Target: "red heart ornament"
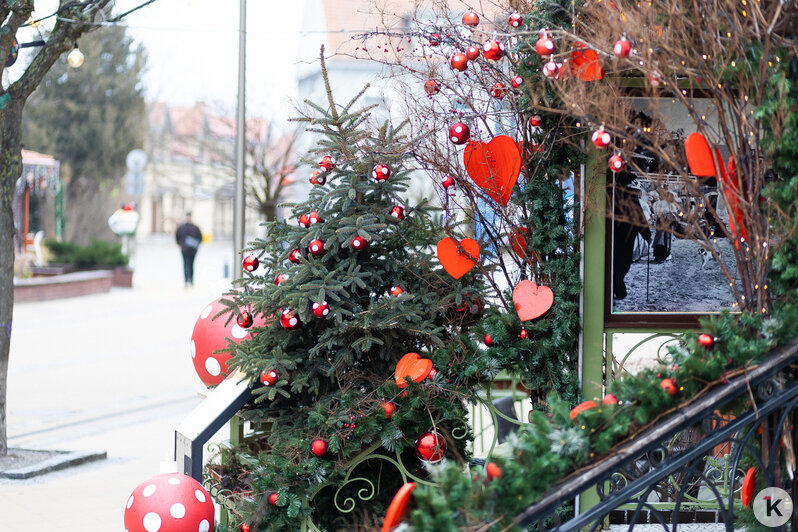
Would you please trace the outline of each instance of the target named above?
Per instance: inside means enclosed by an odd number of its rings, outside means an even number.
[[[512,189],[516,182],[521,168],[521,155],[518,145],[514,139],[506,135],[498,135],[487,143],[480,141],[471,141],[467,144],[463,154],[463,158],[467,173],[476,184],[485,191],[488,196],[503,205],[507,204],[512,193]]]
[[[583,49],[587,46],[583,43],[578,42],[574,44],[580,50],[574,50],[571,54],[571,71],[577,79],[588,82],[602,79],[604,75],[603,67],[596,52],[591,49]]]
[[[526,255],[526,246],[527,244],[526,237],[531,234],[532,230],[526,227],[516,226],[511,231],[508,239],[513,250],[519,257],[524,258]]]
[[[538,285],[529,280],[523,280],[516,285],[513,291],[513,300],[518,315],[521,321],[526,321],[531,320],[543,315],[551,308],[554,298],[553,292],[548,286]]]
[[[443,267],[453,278],[458,279],[464,275],[474,267],[480,255],[480,248],[478,242],[472,239],[468,238],[462,240],[458,243],[454,239],[447,237],[438,242],[437,247],[437,254],[439,261]]]
[[[685,141],[685,151],[690,171],[693,175],[701,177],[708,177],[715,176],[716,172],[710,147],[704,136],[699,133],[695,132],[689,135]]]
[[[403,388],[408,387],[405,378],[408,377],[415,382],[420,382],[426,378],[432,369],[432,360],[421,358],[418,353],[406,353],[399,361],[396,366],[395,373],[395,380],[398,387]]]
[[[409,482],[402,485],[395,495],[388,508],[381,532],[389,532],[401,523],[402,519],[408,508],[412,491],[415,489],[416,485],[414,482]]]

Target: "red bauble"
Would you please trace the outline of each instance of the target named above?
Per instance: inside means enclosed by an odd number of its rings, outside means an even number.
[[[387,165],[383,164],[378,164],[373,167],[372,173],[372,177],[379,182],[385,181],[389,178],[391,174],[391,170]]]
[[[432,33],[429,37],[429,45],[434,47],[435,46],[439,46],[441,43],[441,38],[440,34],[436,33]]]
[[[212,532],[215,525],[215,511],[212,498],[202,485],[191,477],[177,473],[167,473],[154,476],[138,485],[128,499],[124,513],[124,528],[130,532],[181,532],[186,530]]]
[[[433,79],[428,79],[424,84],[424,88],[425,92],[429,95],[434,95],[439,93],[441,89],[441,85],[437,80]]]
[[[522,339],[528,339],[529,337],[529,331],[524,328],[522,328],[519,333],[519,338]]]
[[[295,263],[300,263],[301,261],[301,252],[299,248],[295,248],[289,253],[288,258],[290,262]]]
[[[543,118],[538,115],[532,115],[529,120],[529,124],[534,127],[539,127],[542,123],[542,119]]]
[[[431,431],[420,436],[415,443],[415,448],[417,456],[422,460],[434,463],[442,460],[446,451],[446,442],[443,436],[439,432]]]
[[[243,532],[250,532],[251,529],[249,524],[245,523],[240,526],[240,531]]]
[[[612,394],[608,394],[604,396],[602,400],[603,404],[608,405],[613,405],[618,404],[618,400],[616,396]]]
[[[468,60],[466,54],[458,53],[453,55],[450,61],[450,65],[452,69],[456,70],[461,72],[466,70],[468,65]]]
[[[501,100],[507,91],[506,87],[502,83],[498,82],[492,86],[490,92],[491,96],[495,97]]]
[[[604,148],[608,146],[612,141],[610,134],[605,131],[602,126],[593,133],[591,138],[594,145],[598,148]]]
[[[324,222],[324,220],[320,218],[318,211],[312,211],[308,216],[308,221],[310,225],[311,225]]]
[[[515,28],[520,27],[523,22],[523,18],[521,14],[517,12],[513,12],[509,17],[508,22],[510,27]]]
[[[535,50],[541,57],[545,57],[550,55],[554,52],[555,48],[554,42],[546,36],[545,36],[538,39],[535,46]]]
[[[325,440],[321,439],[315,439],[311,444],[311,453],[317,457],[321,457],[328,453],[328,444]]]
[[[288,330],[292,330],[299,327],[299,321],[298,317],[294,311],[290,309],[285,309],[282,313],[280,319],[280,323],[282,327]]]
[[[485,468],[487,480],[491,481],[497,478],[501,478],[503,473],[499,466],[493,462],[487,463]]]
[[[672,378],[666,378],[661,381],[660,385],[668,394],[672,396],[676,394],[678,390],[676,383]]]
[[[480,55],[480,51],[478,47],[474,46],[470,46],[466,49],[465,54],[468,60],[472,61],[477,59]]]
[[[397,297],[401,295],[405,291],[399,286],[392,286],[389,291],[389,294],[394,297]]]
[[[303,227],[307,229],[310,225],[309,216],[306,214],[302,214],[298,219],[298,224]]]
[[[261,372],[260,377],[260,382],[266,386],[272,386],[279,381],[279,377],[278,373],[274,370],[270,370]]]
[[[271,493],[268,498],[270,504],[274,506],[277,506],[278,499],[279,497],[277,493],[275,492],[276,493]]]
[[[468,126],[462,122],[458,122],[450,126],[449,131],[449,137],[452,142],[457,145],[461,145],[466,143],[469,139],[470,135],[470,131]]]
[[[313,315],[320,318],[328,315],[330,311],[329,304],[325,301],[320,302],[322,303],[314,302],[312,306],[312,311]]]
[[[207,305],[202,311],[197,319],[191,336],[190,351],[193,364],[198,376],[207,387],[220,384],[231,369],[228,365],[231,355],[225,352],[217,352],[228,347],[227,337],[237,343],[245,339],[250,339],[251,335],[249,330],[242,327],[235,321],[227,323],[226,317],[212,318],[220,312],[230,308],[222,301],[229,298],[219,298]],[[265,325],[265,320],[260,314],[256,320],[253,319],[253,324],[259,326]]]
[[[431,380],[439,373],[437,369],[433,367],[428,374],[426,378]]]
[[[553,61],[548,61],[550,62],[545,63],[543,67],[543,73],[545,77],[550,78],[556,77],[560,70],[561,65]]]
[[[504,53],[504,49],[503,44],[498,41],[494,40],[490,40],[485,42],[483,46],[483,54],[486,58],[494,61],[498,61],[503,57]]]
[[[350,245],[353,249],[358,250],[362,250],[367,248],[369,243],[366,239],[360,236],[356,236],[350,241]]]
[[[251,327],[254,322],[251,312],[243,311],[237,318],[237,324],[241,327],[246,329]]]
[[[385,418],[389,420],[391,419],[393,415],[396,410],[396,406],[391,402],[387,401],[382,401],[381,405],[385,413]]]
[[[289,275],[285,273],[281,273],[276,276],[274,282],[275,285],[278,286],[284,281],[288,279],[289,279]]]
[[[478,25],[480,19],[478,15],[473,11],[469,11],[464,14],[462,18],[462,23],[467,26],[474,27]]]
[[[455,179],[451,176],[447,175],[448,176],[445,176],[442,182],[444,188],[448,190],[450,188],[456,185],[456,183]]]
[[[259,264],[259,259],[252,255],[248,255],[243,259],[242,264],[243,269],[248,272],[252,272],[258,268]]]
[[[611,156],[609,160],[609,167],[611,171],[616,172],[620,172],[624,170],[626,164],[623,158],[620,154],[616,154]]]
[[[332,170],[336,165],[336,159],[330,155],[324,155],[318,164],[319,168],[325,172]]]
[[[711,335],[704,333],[698,335],[697,341],[699,345],[706,349],[710,349],[714,347],[715,339]]]
[[[622,58],[628,57],[631,51],[631,44],[624,36],[615,43],[613,50],[616,56]]]
[[[511,86],[514,88],[518,88],[522,86],[523,84],[523,79],[522,77],[518,75],[514,75],[511,79]]]
[[[393,217],[399,220],[403,220],[405,217],[405,209],[401,206],[397,205],[391,208],[390,215]]]
[[[323,241],[319,239],[314,239],[309,243],[308,248],[309,252],[314,256],[320,256],[324,254],[325,250]]]
[[[309,182],[314,185],[324,185],[326,182],[326,175],[318,170],[312,172],[310,179],[309,177]]]
[[[494,342],[493,341],[492,336],[488,334],[486,334],[484,338],[484,342],[488,347],[492,346]]]

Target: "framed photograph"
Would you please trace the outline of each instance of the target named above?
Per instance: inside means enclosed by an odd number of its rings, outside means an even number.
[[[632,126],[659,130],[659,150],[635,149],[632,163],[622,172],[608,172],[608,212],[605,259],[605,325],[634,328],[696,328],[700,316],[734,308],[736,300],[732,288],[737,275],[727,208],[716,178],[696,177],[684,171],[673,171],[674,162],[687,168],[684,158],[684,140],[691,131],[684,108],[660,109],[653,116],[666,117],[655,120],[649,112],[650,101],[640,98],[633,106]],[[717,146],[723,160],[728,159],[728,150],[723,146]],[[662,164],[661,158],[668,158],[667,164]]]

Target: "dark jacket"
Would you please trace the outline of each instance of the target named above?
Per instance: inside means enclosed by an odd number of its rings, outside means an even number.
[[[185,222],[178,227],[176,233],[176,242],[180,245],[182,253],[187,253],[196,252],[202,240],[202,234],[199,228],[195,225],[189,222]]]

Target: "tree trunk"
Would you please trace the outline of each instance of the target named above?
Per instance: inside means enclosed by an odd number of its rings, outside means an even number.
[[[8,453],[6,418],[6,395],[14,296],[13,289],[14,263],[14,248],[13,244],[14,226],[12,204],[16,182],[22,172],[21,151],[21,139],[22,103],[12,100],[0,113],[0,122],[3,126],[0,132],[0,456],[4,456]]]

